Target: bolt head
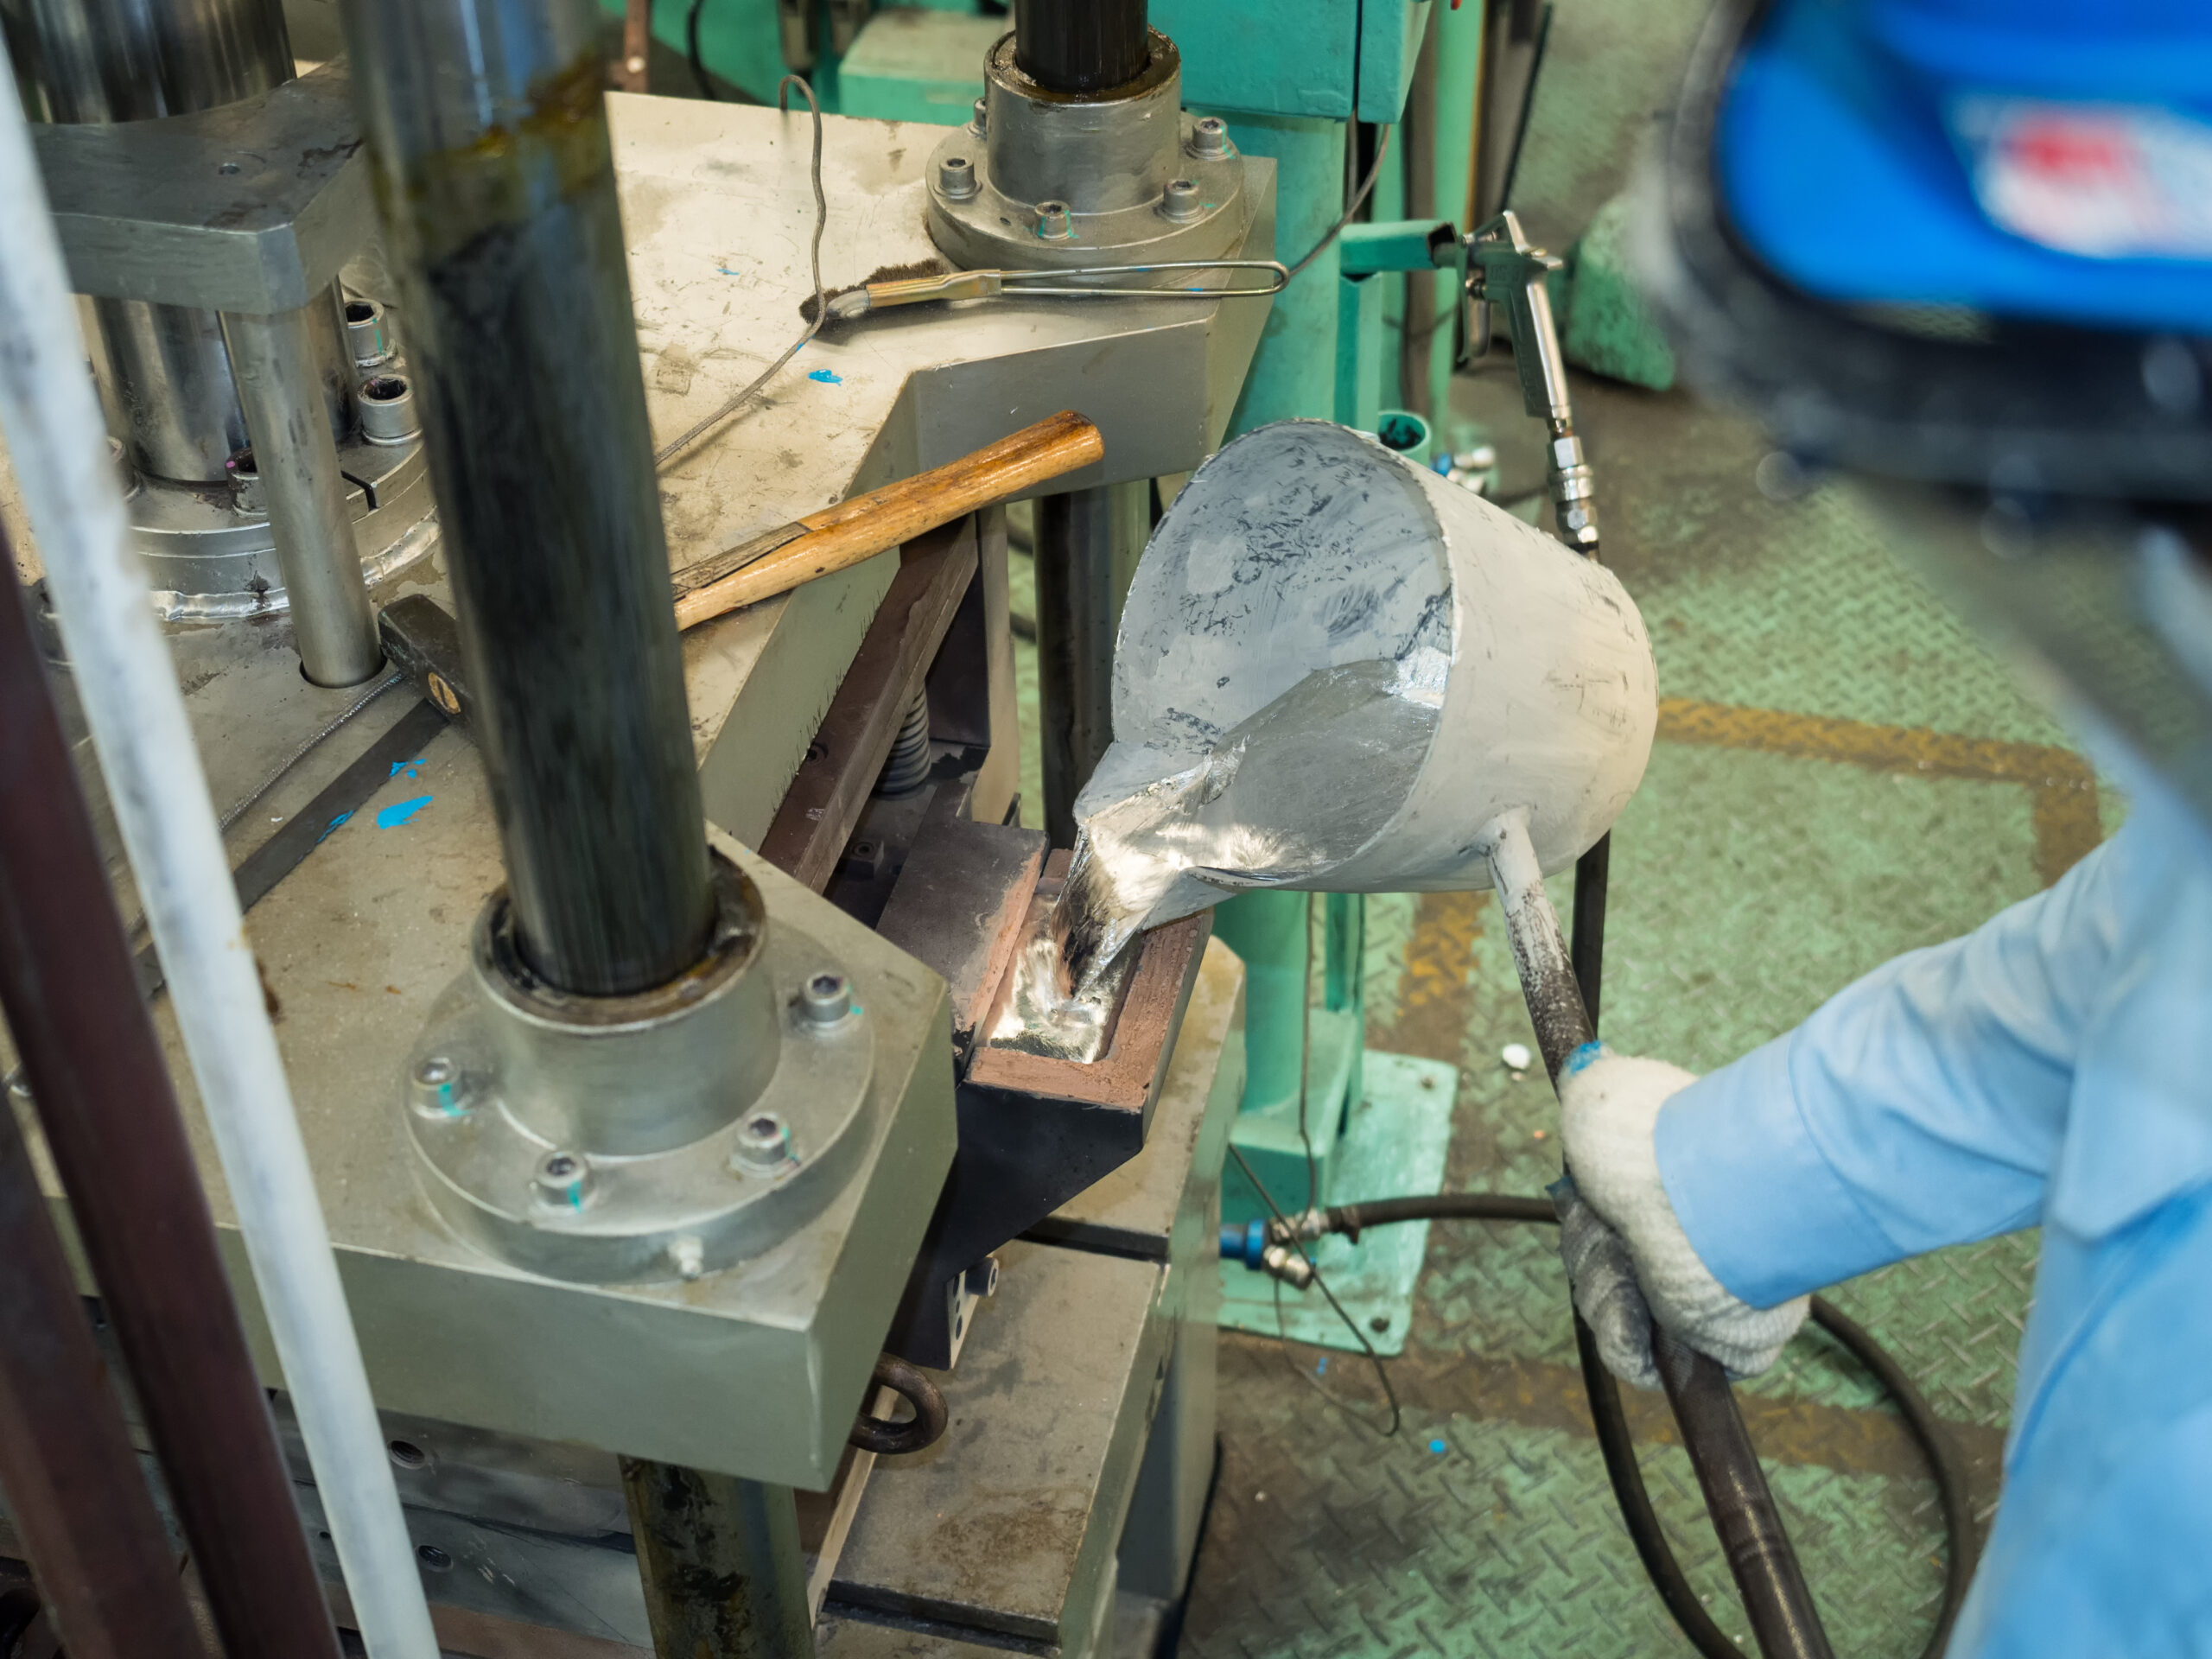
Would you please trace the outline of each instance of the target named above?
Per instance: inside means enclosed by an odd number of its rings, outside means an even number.
[[[1183,221],[1196,218],[1203,212],[1204,205],[1198,186],[1193,180],[1179,178],[1172,181],[1164,188],[1160,206],[1161,213],[1171,220]]]
[[[1074,236],[1071,209],[1065,201],[1048,200],[1038,204],[1036,233],[1041,239],[1069,239]]]
[[[830,969],[811,974],[802,987],[799,1008],[805,1020],[817,1027],[836,1026],[847,1019],[853,1011],[850,986],[844,976]]]
[[[980,188],[976,169],[971,158],[963,154],[941,157],[938,168],[938,184],[940,194],[950,200],[969,200],[977,194]]]
[[[730,1160],[732,1168],[738,1173],[757,1175],[777,1175],[786,1172],[797,1163],[789,1128],[780,1115],[767,1110],[748,1114],[741,1120]]]
[[[979,97],[973,101],[970,127],[979,136],[988,131],[988,110],[986,99]]]
[[[588,1160],[582,1154],[556,1148],[541,1158],[533,1178],[533,1189],[539,1201],[549,1207],[562,1210],[582,1210],[594,1194],[593,1173]]]
[[[433,1120],[444,1120],[465,1116],[470,1109],[468,1082],[462,1067],[450,1057],[432,1054],[418,1061],[410,1077],[410,1104],[417,1114]]]
[[[1227,156],[1234,152],[1225,122],[1219,117],[1205,117],[1194,122],[1189,143],[1191,149],[1199,156],[1210,157]]]

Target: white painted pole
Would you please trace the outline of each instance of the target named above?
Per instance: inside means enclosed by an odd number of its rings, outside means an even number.
[[[12,76],[0,78],[0,420],[54,595],[62,638],[143,899],[362,1634],[372,1659],[436,1659],[438,1650],[378,1420],[211,802],[168,652],[154,622],[144,576],[127,547],[124,512],[28,128]]]

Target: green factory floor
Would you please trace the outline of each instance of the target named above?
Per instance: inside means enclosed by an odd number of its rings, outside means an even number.
[[[1603,1025],[1615,1046],[1710,1069],[1793,1025],[1849,980],[1899,951],[1955,936],[2048,884],[2114,826],[2123,809],[1995,662],[1891,560],[1876,522],[1839,486],[1777,502],[1754,482],[1764,448],[1748,427],[1680,393],[1652,394],[1583,378],[1576,394],[1605,517],[1605,555],[1641,606],[1659,659],[1662,723],[1647,777],[1615,834]],[[1575,1367],[1566,1285],[1548,1229],[1468,1224],[1432,1228],[1405,1353],[1389,1365],[1403,1427],[1382,1439],[1373,1373],[1358,1357],[1224,1332],[1221,1356],[1221,1474],[1182,1637],[1187,1659],[1382,1655],[1599,1656],[1689,1653],[1649,1587],[1610,1497]],[[1941,1592],[1942,1523],[1921,1458],[1870,1382],[1822,1338],[1809,1333],[1744,1395],[1746,1413],[1839,1653],[1904,1657],[1921,1650]],[[1487,894],[1371,898],[1366,963],[1370,1046],[1456,1064],[1460,1073],[1447,1185],[1536,1192],[1556,1173],[1555,1107],[1539,1072],[1515,1080],[1499,1054],[1532,1035]],[[2030,1235],[1951,1250],[1853,1281],[1834,1294],[1916,1377],[1972,1464],[1980,1522],[1993,1503],[2037,1243]],[[1560,12],[1529,142],[1522,205],[1538,233],[1561,245],[1622,181],[1651,116],[1664,105],[1699,6],[1602,0]],[[1723,1629],[1749,1638],[1662,1402],[1632,1393],[1630,1409],[1660,1514]],[[1541,479],[1537,433],[1521,416],[1508,363],[1455,383],[1454,411],[1499,442],[1506,494]],[[1034,652],[1022,650],[1023,694],[1034,709]],[[1033,742],[1024,793],[1039,800]]]

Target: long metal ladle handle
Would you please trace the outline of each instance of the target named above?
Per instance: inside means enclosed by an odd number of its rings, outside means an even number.
[[[1718,1363],[1655,1325],[1651,1351],[1760,1650],[1769,1659],[1831,1659],[1832,1651],[1726,1374]],[[1488,861],[1504,915],[1522,986],[1548,1071],[1554,1084],[1574,1051],[1594,1039],[1556,913],[1549,900],[1523,814],[1504,815],[1487,828]]]

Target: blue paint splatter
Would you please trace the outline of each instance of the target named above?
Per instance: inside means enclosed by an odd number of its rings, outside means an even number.
[[[824,368],[810,372],[807,378],[817,382],[825,384],[842,384],[842,378],[830,370]]]
[[[321,842],[345,823],[354,815],[350,810],[334,817],[319,835],[315,844],[319,846]]]
[[[420,757],[411,760],[393,763],[387,777],[397,777],[404,774],[410,779],[419,779],[421,767],[425,764],[424,759]]]
[[[1328,1358],[1325,1356],[1318,1359],[1316,1370],[1317,1375],[1325,1375],[1328,1364]]]
[[[741,273],[728,267],[718,264],[716,268],[721,274],[728,276],[734,276],[741,275]]]
[[[1432,1439],[1429,1444],[1429,1449],[1432,1453],[1441,1454],[1447,1451],[1447,1443],[1442,1439]]]
[[[1593,1040],[1580,1046],[1569,1057],[1567,1068],[1570,1073],[1579,1073],[1610,1052],[1602,1042]]]
[[[378,813],[376,821],[379,829],[404,826],[431,803],[433,797],[427,795],[386,806]]]

